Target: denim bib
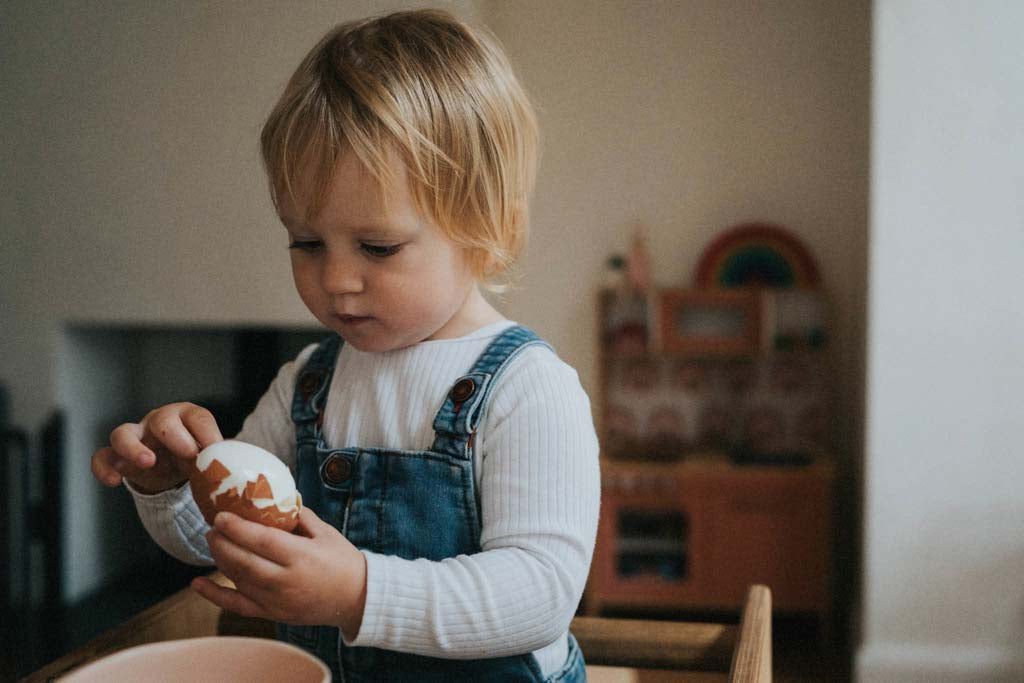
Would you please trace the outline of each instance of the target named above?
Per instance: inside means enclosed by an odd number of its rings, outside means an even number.
[[[330,449],[322,436],[323,411],[342,340],[334,334],[319,345],[297,378],[292,410],[297,435],[296,480],[304,504],[346,536],[357,548],[407,559],[425,558],[432,561],[480,552],[481,516],[473,469],[474,434],[495,381],[509,362],[530,345],[547,344],[527,328],[512,326],[497,337],[479,357],[470,371],[455,382],[434,420],[435,440],[428,450],[399,450],[357,447]],[[335,681],[444,681],[546,681],[533,654],[474,660],[441,659],[374,648],[345,646],[336,627],[278,625],[278,636],[316,655],[330,667]],[[565,666],[546,680],[571,683],[586,680],[583,658],[571,633]]]

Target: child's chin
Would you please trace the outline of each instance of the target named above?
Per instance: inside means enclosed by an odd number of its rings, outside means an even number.
[[[340,330],[336,330],[343,340],[349,345],[362,352],[373,353],[378,353],[396,350],[411,345],[408,343],[404,343],[398,340],[377,335],[363,335],[348,333]]]

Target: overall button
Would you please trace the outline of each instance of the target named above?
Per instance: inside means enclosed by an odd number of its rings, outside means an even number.
[[[351,465],[348,460],[338,455],[333,455],[325,463],[322,470],[325,481],[329,484],[334,485],[338,485],[343,483],[349,479],[351,475]]]
[[[465,402],[475,391],[476,385],[473,379],[467,377],[460,380],[455,384],[450,393],[450,398],[457,403]]]
[[[319,373],[313,372],[305,373],[300,380],[299,387],[300,391],[307,397],[315,391],[319,383],[320,377]]]

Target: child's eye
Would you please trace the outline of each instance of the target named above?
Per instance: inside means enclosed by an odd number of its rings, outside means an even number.
[[[361,247],[365,253],[375,257],[382,258],[394,255],[400,251],[403,245],[399,244],[393,245],[377,245],[366,243],[361,243]]]
[[[307,252],[314,252],[319,250],[323,245],[322,241],[316,240],[293,240],[289,245],[289,249]]]

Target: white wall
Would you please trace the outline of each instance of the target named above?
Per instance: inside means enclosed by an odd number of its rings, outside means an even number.
[[[1021,457],[1024,318],[1020,272],[1024,256],[1024,48],[1024,4],[1008,2],[960,3],[921,0],[875,3],[868,405],[863,646],[857,661],[860,681],[1024,681],[1024,461]]]
[[[534,208],[534,237],[523,265],[522,287],[508,296],[506,311],[546,335],[594,389],[594,290],[606,255],[625,246],[632,223],[642,220],[650,229],[656,279],[665,284],[688,284],[702,248],[716,232],[744,219],[769,219],[785,224],[804,238],[818,258],[836,308],[835,357],[840,374],[842,456],[859,460],[866,235],[869,10],[867,2],[796,0],[764,2],[630,2],[467,0],[437,3],[494,28],[540,109],[545,146]],[[4,3],[0,17],[0,128],[12,132],[0,161],[0,294],[5,323],[0,327],[0,379],[12,386],[16,421],[34,428],[58,401],[55,355],[63,324],[70,321],[294,324],[310,321],[291,285],[282,232],[274,220],[257,157],[259,126],[296,63],[327,27],[341,20],[415,4],[394,1],[205,3],[177,0],[163,3]]]

